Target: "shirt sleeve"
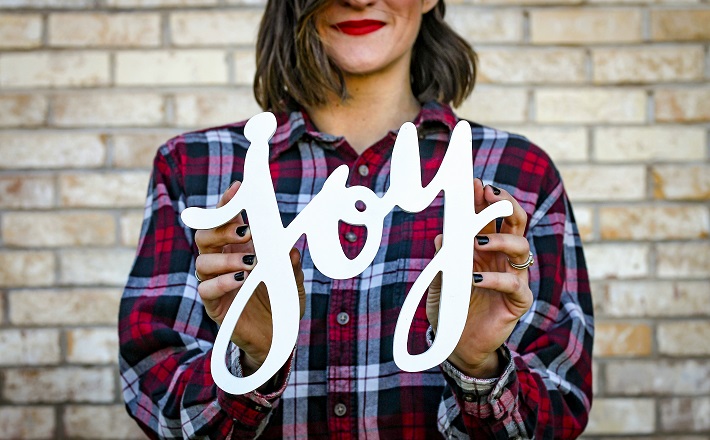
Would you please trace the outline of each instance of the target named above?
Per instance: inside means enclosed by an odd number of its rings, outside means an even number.
[[[172,439],[195,438],[255,438],[264,428],[286,385],[290,362],[286,365],[276,392],[266,395],[255,392],[236,396],[224,392],[216,386],[211,376],[210,361],[217,326],[206,314],[197,290],[197,281],[194,275],[194,233],[179,220],[179,213],[185,206],[185,195],[178,160],[169,147],[163,146],[156,157],[145,207],[145,215],[134,265],[124,291],[119,311],[120,367],[123,397],[129,413],[150,438]],[[233,374],[240,375],[239,349],[232,345],[224,358]]]
[[[534,299],[531,309],[523,316],[499,354],[506,368],[500,377],[488,380],[469,378],[447,362],[441,367],[448,385],[443,393],[438,415],[439,430],[448,438],[509,438],[568,439],[578,437],[586,426],[591,405],[591,356],[593,332],[593,313],[587,272],[580,238],[571,208],[558,173],[550,162],[534,211],[529,213],[527,235],[536,263],[530,267],[530,284]],[[515,194],[516,188],[496,182],[511,193]]]

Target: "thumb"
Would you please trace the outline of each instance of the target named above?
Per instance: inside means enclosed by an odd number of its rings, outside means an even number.
[[[294,273],[296,283],[299,297],[300,317],[302,318],[305,312],[305,308],[306,294],[304,284],[304,274],[302,269],[301,260],[301,256],[299,250],[295,248],[292,248],[289,255]]]

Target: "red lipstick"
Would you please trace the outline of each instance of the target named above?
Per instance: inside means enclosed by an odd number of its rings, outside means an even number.
[[[333,25],[334,28],[346,34],[355,36],[364,35],[374,32],[385,26],[385,23],[377,20],[364,19],[366,20],[353,20],[340,22]]]

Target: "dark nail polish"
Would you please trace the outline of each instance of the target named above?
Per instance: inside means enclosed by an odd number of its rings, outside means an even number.
[[[488,237],[484,235],[480,236],[476,236],[476,240],[479,245],[484,245],[488,243],[489,243],[489,237]]]
[[[248,225],[241,225],[243,226],[239,226],[236,230],[236,234],[241,237],[244,237],[249,227]]]
[[[243,263],[247,265],[253,265],[255,260],[255,255],[245,255],[242,259]]]
[[[483,281],[483,277],[481,274],[477,273],[473,273],[473,277],[474,283],[479,283]]]
[[[494,186],[493,185],[489,185],[492,190],[495,196],[496,195],[500,195],[501,191],[501,190]]]
[[[245,275],[244,271],[240,271],[236,273],[235,273],[234,277],[235,281],[243,281],[245,277]]]

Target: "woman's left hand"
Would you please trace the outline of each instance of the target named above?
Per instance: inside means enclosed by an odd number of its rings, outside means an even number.
[[[510,335],[519,319],[532,306],[533,296],[528,284],[528,270],[515,269],[510,263],[523,264],[528,260],[530,247],[524,235],[527,221],[527,214],[513,197],[505,191],[489,185],[485,187],[479,179],[474,179],[475,207],[477,214],[491,204],[501,200],[509,200],[514,206],[513,214],[503,220],[500,231],[496,232],[495,221],[488,225],[476,237],[471,295],[467,321],[459,342],[448,360],[466,375],[482,379],[496,377],[502,373],[497,352]],[[437,327],[441,286],[441,273],[431,283],[427,297],[426,314],[435,332]],[[442,246],[442,234],[435,238],[436,251]]]

